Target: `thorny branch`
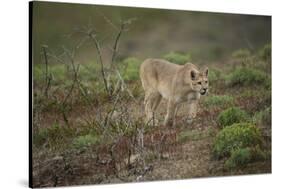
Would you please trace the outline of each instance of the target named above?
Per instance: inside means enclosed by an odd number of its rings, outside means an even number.
[[[42,48],[45,61],[45,80],[46,86],[44,92],[45,96],[48,97],[48,92],[50,87],[51,81],[51,76],[49,74],[48,67],[48,63],[47,50],[45,49],[49,48],[45,45],[42,45]]]
[[[110,92],[108,87],[108,83],[106,79],[106,76],[104,66],[103,59],[102,57],[100,45],[96,37],[96,35],[95,35],[91,32],[88,34],[90,38],[94,43],[99,57],[99,61],[101,66],[101,71],[102,75],[105,88],[107,93],[109,94]]]
[[[46,67],[46,77],[48,74],[48,61],[47,57],[49,56],[53,58],[58,62],[71,66],[72,76],[72,82],[70,87],[62,101],[61,105],[62,109],[61,109],[65,123],[68,125],[69,123],[66,113],[67,102],[77,85],[86,99],[86,95],[83,91],[83,86],[79,79],[79,72],[80,64],[76,63],[74,59],[76,51],[87,39],[91,40],[93,43],[97,52],[98,60],[101,67],[101,72],[106,93],[111,97],[112,105],[110,111],[107,111],[103,116],[98,109],[97,115],[100,113],[100,117],[98,121],[98,116],[95,117],[96,122],[95,122],[102,131],[104,136],[109,136],[112,141],[112,145],[110,147],[110,154],[115,168],[119,157],[114,154],[117,149],[117,145],[124,137],[128,137],[127,132],[132,132],[133,134],[129,135],[130,145],[127,162],[128,166],[131,162],[130,160],[132,153],[136,152],[139,153],[139,159],[143,162],[144,170],[146,169],[144,146],[144,125],[138,125],[132,118],[126,106],[126,103],[122,103],[121,100],[124,90],[126,90],[131,98],[136,102],[134,97],[124,81],[120,73],[116,64],[116,60],[118,53],[118,49],[121,37],[126,30],[127,32],[127,26],[135,19],[130,19],[126,21],[122,21],[120,27],[116,27],[110,20],[105,17],[106,21],[108,22],[116,29],[117,33],[112,46],[112,52],[111,61],[109,66],[109,70],[106,69],[101,50],[100,41],[97,37],[97,34],[95,30],[89,26],[78,29],[75,31],[82,34],[85,36],[71,52],[68,48],[63,48],[63,55],[66,56],[67,60],[63,57],[57,56],[47,52],[45,48],[43,49]],[[117,79],[111,89],[110,85],[111,79],[110,77],[113,72]],[[113,114],[120,108],[118,120]],[[120,116],[127,116],[126,119],[121,119]],[[114,127],[114,132],[109,131]],[[117,172],[114,173],[118,176]],[[142,176],[146,173],[145,171]],[[65,63],[70,62],[70,64]]]

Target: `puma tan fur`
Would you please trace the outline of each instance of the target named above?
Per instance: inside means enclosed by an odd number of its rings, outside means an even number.
[[[174,64],[165,60],[159,59],[147,59],[141,64],[140,71],[140,76],[143,88],[145,92],[145,98],[144,100],[146,119],[147,122],[152,122],[154,113],[156,110],[162,98],[166,99],[168,101],[167,110],[166,117],[165,115],[164,125],[175,125],[175,116],[176,116],[179,104],[186,102],[188,103],[187,118],[189,122],[196,116],[197,108],[200,97],[208,93],[208,68],[206,67],[200,70],[192,63],[187,63],[184,65],[180,65]]]

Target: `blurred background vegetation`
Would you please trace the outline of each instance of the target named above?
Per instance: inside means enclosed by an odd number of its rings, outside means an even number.
[[[58,53],[62,46],[71,47],[76,43],[78,39],[69,39],[68,35],[76,28],[83,27],[90,23],[94,26],[98,33],[98,37],[102,42],[102,47],[112,46],[113,40],[116,34],[115,28],[104,19],[105,16],[114,24],[118,24],[121,20],[125,20],[129,18],[135,18],[134,23],[130,25],[129,31],[122,36],[118,58],[121,59],[125,57],[135,57],[142,60],[149,57],[164,57],[173,60],[173,53],[181,53],[180,62],[191,57],[193,61],[200,62],[211,62],[222,61],[228,58],[234,50],[246,48],[252,51],[257,50],[267,43],[271,43],[271,17],[267,16],[261,16],[229,14],[202,12],[166,10],[156,9],[92,5],[60,3],[35,2],[33,12],[33,37],[34,63],[39,63],[43,60],[40,57],[40,45],[45,44]],[[95,59],[95,51],[91,44],[85,44],[79,52],[77,56],[80,63],[92,61]]]

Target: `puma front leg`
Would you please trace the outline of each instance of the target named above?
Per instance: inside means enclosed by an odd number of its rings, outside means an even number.
[[[173,100],[170,99],[168,102],[167,111],[167,113],[165,117],[164,124],[166,126],[174,126],[175,124],[175,115],[177,107],[177,103]]]
[[[190,124],[191,124],[194,118],[196,117],[198,105],[198,101],[197,100],[193,100],[189,102],[188,101],[187,114],[187,123]]]

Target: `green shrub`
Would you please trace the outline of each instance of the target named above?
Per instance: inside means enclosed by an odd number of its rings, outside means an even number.
[[[261,150],[259,146],[255,146],[257,147],[252,147],[240,148],[232,151],[230,157],[225,163],[225,167],[229,169],[232,169],[241,167],[251,162],[258,161],[262,161],[267,159],[268,158],[266,153],[265,152]]]
[[[266,44],[260,51],[260,55],[263,60],[266,61],[270,61],[271,59],[271,44]]]
[[[271,153],[269,152],[268,154],[268,151],[266,152],[261,149],[260,146],[258,146],[251,148],[252,160],[253,161],[260,161],[267,160],[270,156]]]
[[[257,99],[259,103],[257,104],[256,104],[257,109],[260,110],[264,109],[270,106],[271,106],[272,97],[271,90],[257,88],[257,89],[250,88],[246,90],[245,91],[244,89],[242,93],[240,93],[239,98],[243,99],[244,98],[248,98],[248,99],[252,98],[253,100]]]
[[[212,84],[220,79],[221,79],[222,75],[222,74],[221,70],[214,68],[210,69],[209,68],[208,79],[211,84]]]
[[[245,122],[249,121],[249,116],[245,111],[240,109],[241,108],[236,107],[232,107],[223,111],[219,114],[218,119],[219,125],[223,127],[232,125],[232,124],[236,123]]]
[[[79,148],[84,148],[98,143],[99,142],[99,138],[95,135],[91,134],[86,134],[88,135],[80,136],[78,137],[73,140],[73,146],[76,148],[81,149]]]
[[[125,65],[126,68],[123,75],[124,79],[124,80],[128,81],[135,80],[139,79],[139,69],[141,62],[139,59],[132,57],[130,57],[123,60],[122,64]]]
[[[55,148],[64,144],[64,140],[75,135],[75,130],[74,128],[62,126],[57,123],[54,123],[51,127],[39,129],[38,133],[34,134],[33,137],[34,143],[37,147],[38,146],[45,144],[45,143],[48,144],[48,147],[53,147]]]
[[[184,64],[190,61],[191,61],[191,55],[187,53],[185,54],[186,53],[173,52],[169,52],[169,53],[163,56],[163,58],[171,62],[178,64]]]
[[[229,159],[225,162],[225,166],[230,169],[236,168],[237,167],[242,166],[250,162],[252,159],[251,149],[249,148],[238,148],[240,149],[233,150]]]
[[[61,64],[49,64],[48,68],[48,72],[51,77],[51,83],[56,85],[60,83],[62,83],[67,80],[66,75],[66,69],[65,65]],[[33,67],[33,73],[34,81],[41,82],[45,82],[45,65],[43,64],[35,64]]]
[[[38,133],[34,133],[33,136],[33,144],[34,144],[38,147],[42,145],[47,141],[47,136],[48,138],[47,133],[47,129],[40,129]]]
[[[257,124],[262,124],[271,125],[271,107],[269,107],[255,114],[253,119],[254,119],[253,121]]]
[[[262,86],[268,89],[271,87],[271,80],[269,76],[264,72],[259,70],[247,68],[238,68],[225,78],[226,80],[226,84],[229,86],[248,86],[257,85]]]
[[[100,64],[96,62],[91,61],[89,62],[84,64],[80,64],[79,71],[79,79],[80,77],[82,81],[87,82],[93,82],[98,81],[102,82],[101,77],[101,71]]]
[[[52,64],[54,65],[49,66],[49,71],[52,75],[54,80],[57,81],[64,82],[66,78],[66,74],[67,70],[65,66],[66,65],[60,64]]]
[[[33,67],[33,78],[35,82],[41,82],[45,81],[44,79],[44,75],[43,68],[42,64],[34,64]]]
[[[249,123],[237,123],[239,124],[234,124],[223,129],[218,133],[215,139],[213,150],[214,156],[217,158],[225,157],[229,157],[230,156],[232,151],[235,150],[242,148],[259,146],[262,144],[263,140],[261,136],[260,132],[257,127]]]
[[[230,96],[224,95],[212,95],[214,96],[209,96],[205,99],[203,103],[204,103],[205,106],[209,107],[213,106],[217,106],[222,107],[228,105],[233,105],[234,101],[234,98]]]
[[[249,50],[247,49],[240,49],[238,50],[233,52],[232,55],[233,58],[241,60],[248,58],[250,55],[251,57],[251,54]]]
[[[48,68],[48,72],[51,76],[52,79],[51,82],[52,85],[59,85],[61,84],[66,85],[66,82],[67,83],[71,84],[73,79],[73,72],[71,66],[72,65],[68,65],[59,63],[52,63],[54,64],[49,64]],[[84,64],[80,64],[79,71],[78,75],[82,82],[92,82],[98,80],[101,73],[100,72],[100,65],[97,63],[91,61],[91,62]],[[35,64],[33,67],[33,76],[35,81],[40,82],[45,82],[45,65],[43,64]]]

